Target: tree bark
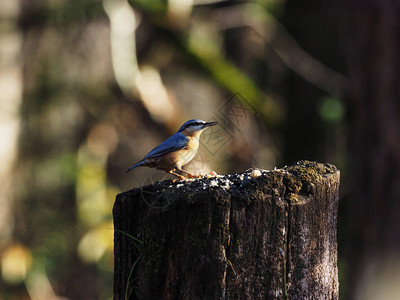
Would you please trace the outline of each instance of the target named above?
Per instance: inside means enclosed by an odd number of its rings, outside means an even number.
[[[338,298],[336,222],[338,200],[339,172],[333,165],[302,161],[295,165],[272,171],[264,171],[257,177],[248,172],[237,174],[183,181],[169,180],[134,189],[118,195],[113,210],[115,233],[115,258],[114,299],[334,299]]]

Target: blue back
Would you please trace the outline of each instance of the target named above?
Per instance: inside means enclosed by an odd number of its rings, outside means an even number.
[[[178,131],[178,132],[173,135],[166,140],[162,143],[150,151],[144,158],[144,159],[153,157],[157,157],[162,155],[182,149],[186,148],[189,138],[183,134]]]

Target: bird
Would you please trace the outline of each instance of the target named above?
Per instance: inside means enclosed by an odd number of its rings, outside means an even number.
[[[183,180],[185,177],[175,172],[179,171],[187,175],[187,177],[197,177],[182,169],[182,167],[193,159],[197,152],[199,147],[199,141],[201,133],[207,128],[219,124],[216,122],[207,122],[197,119],[192,119],[184,123],[175,134],[171,136],[162,143],[153,149],[144,156],[144,158],[132,166],[126,171],[127,173],[138,167],[145,166],[162,170]]]

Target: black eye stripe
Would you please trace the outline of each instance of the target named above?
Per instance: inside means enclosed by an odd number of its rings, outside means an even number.
[[[191,126],[203,125],[202,124],[204,123],[198,122],[194,122],[196,123],[191,123],[186,125],[185,127],[187,128]]]

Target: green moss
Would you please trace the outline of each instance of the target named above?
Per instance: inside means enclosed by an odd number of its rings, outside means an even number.
[[[321,182],[323,178],[322,175],[334,173],[337,171],[336,167],[330,164],[323,164],[315,162],[305,161],[299,161],[294,165],[284,168],[286,170],[292,174],[299,178],[304,182],[317,183]]]
[[[290,174],[284,178],[283,181],[287,189],[287,192],[290,193],[299,193],[302,187],[302,183],[301,178],[299,181],[299,178]]]
[[[266,186],[269,189],[275,190],[280,186],[283,179],[283,173],[278,170],[279,171],[275,171],[268,174],[268,180]]]
[[[308,194],[313,193],[315,189],[315,185],[323,181],[323,176],[327,174],[331,174],[336,172],[337,170],[335,166],[328,164],[323,164],[314,162],[306,161],[299,161],[294,165],[284,168],[288,173],[283,180],[286,187],[286,191],[285,198],[292,203],[300,203],[304,202],[304,197],[300,195]]]

